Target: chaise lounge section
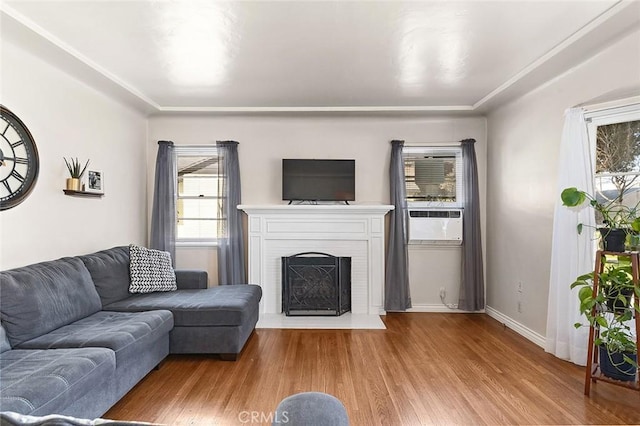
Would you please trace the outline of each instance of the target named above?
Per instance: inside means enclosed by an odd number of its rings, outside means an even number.
[[[176,271],[178,290],[170,292],[157,292],[141,294],[129,294],[129,247],[117,247],[80,257],[89,271],[99,293],[104,310],[123,312],[139,312],[159,309],[172,311],[174,319],[174,327],[170,333],[170,353],[176,354],[203,353],[217,354],[225,360],[235,360],[253,331],[258,320],[259,304],[262,293],[260,287],[255,285],[232,285],[207,288],[207,274],[203,271]]]

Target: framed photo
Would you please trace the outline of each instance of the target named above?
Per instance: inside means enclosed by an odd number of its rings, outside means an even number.
[[[93,170],[87,169],[84,176],[83,183],[83,190],[86,192],[97,193],[104,194],[104,175],[102,171],[97,170]]]

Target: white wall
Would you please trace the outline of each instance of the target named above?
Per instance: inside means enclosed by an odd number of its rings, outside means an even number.
[[[10,43],[3,38],[1,49],[1,102],[21,118],[34,137],[40,156],[40,172],[35,188],[23,203],[11,209],[0,212],[0,270],[70,255],[78,255],[117,245],[132,243],[146,244],[146,207],[146,117],[119,104],[54,67],[42,61],[19,46]],[[104,172],[106,195],[100,199],[79,198],[63,195],[63,190],[67,173],[62,156],[91,160],[91,166]]]
[[[217,140],[236,140],[240,142],[239,149],[242,183],[242,199],[244,204],[281,204],[281,158],[356,158],[356,203],[389,203],[388,171],[390,156],[390,140],[403,139],[408,143],[453,141],[475,137],[484,200],[486,164],[486,131],[484,118],[437,118],[363,117],[347,115],[315,116],[304,115],[296,116],[209,116],[205,115],[193,116],[176,115],[151,117],[149,121],[149,164],[154,164],[158,140],[171,140],[178,144],[198,144],[213,143]],[[439,287],[446,287],[450,295],[457,295],[460,275],[459,253],[450,249],[430,249],[411,254],[411,287],[414,305],[428,306],[439,303]],[[176,256],[177,267],[208,267],[213,281],[217,273],[215,263],[207,260],[215,258],[216,250],[179,249]],[[148,174],[149,194],[153,192],[153,166]],[[425,265],[429,266],[430,273],[421,272]]]
[[[566,109],[615,92],[640,91],[640,31],[625,37],[587,61],[538,89],[488,114],[488,142],[489,146],[487,183],[488,189],[488,214],[487,231],[488,239],[487,274],[489,285],[487,291],[488,306],[539,335],[545,336],[550,265],[553,210],[559,195],[556,186],[559,146],[563,122],[563,114]],[[522,296],[518,295],[517,284],[520,280],[523,284]],[[517,312],[518,297],[522,300],[522,312]]]

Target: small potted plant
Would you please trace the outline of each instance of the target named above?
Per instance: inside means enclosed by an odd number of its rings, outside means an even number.
[[[80,191],[80,180],[84,174],[86,170],[89,163],[88,159],[83,168],[77,157],[75,159],[71,157],[68,161],[64,156],[63,158],[71,177],[66,179],[66,190]]]
[[[593,288],[594,272],[579,277],[571,284],[571,288],[579,287],[578,295],[580,302],[580,311],[587,320],[588,324],[576,323],[574,327],[593,326],[599,330],[594,341],[599,351],[599,362],[601,373],[608,377],[623,381],[634,381],[637,369],[637,349],[636,342],[630,326],[634,310],[640,315],[640,309],[631,306],[634,289],[630,266],[627,261],[616,264],[607,264],[603,272],[598,275],[598,291],[594,295]],[[636,298],[640,297],[640,291],[636,290]]]
[[[561,197],[564,206],[571,207],[578,207],[584,205],[588,200],[588,205],[592,207],[596,212],[597,219],[601,220],[604,225],[597,228],[602,238],[603,249],[608,251],[621,252],[625,251],[625,244],[628,236],[640,231],[640,219],[637,215],[638,205],[631,207],[624,204],[619,201],[620,197],[610,200],[599,201],[599,200],[587,193],[574,187],[563,189]],[[582,233],[583,225],[581,222],[577,229],[578,233]]]

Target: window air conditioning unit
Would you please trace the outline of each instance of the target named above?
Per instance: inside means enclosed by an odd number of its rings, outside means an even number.
[[[462,243],[463,219],[463,209],[415,209],[409,208],[409,244],[459,245]]]

